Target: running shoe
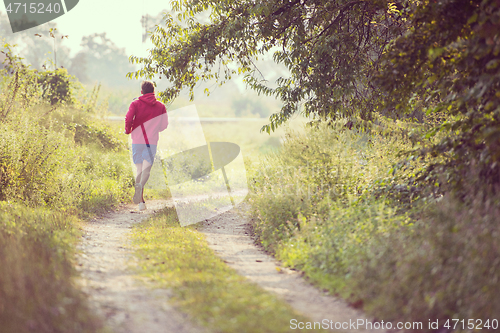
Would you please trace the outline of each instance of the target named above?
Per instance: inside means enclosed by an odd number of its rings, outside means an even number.
[[[134,204],[138,204],[141,203],[142,197],[142,191],[143,189],[141,184],[140,183],[136,183],[135,186],[135,192],[133,198],[133,200]]]

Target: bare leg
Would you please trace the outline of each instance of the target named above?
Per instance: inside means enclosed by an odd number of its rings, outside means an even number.
[[[150,176],[150,172],[152,165],[146,160],[144,160],[143,163],[137,164],[135,164],[137,169],[136,183],[140,183],[141,184],[143,189],[148,180]],[[143,195],[143,191],[142,194],[142,202],[145,202]]]
[[[135,164],[137,169],[136,182],[137,183],[141,183],[142,170],[143,164],[144,163],[139,163],[141,164]]]
[[[135,185],[134,203],[137,203],[144,202],[143,193],[143,187],[141,183],[141,179],[143,174],[143,163],[138,163],[140,164],[135,164],[137,169],[136,180],[135,178],[136,187]],[[139,184],[141,184],[140,189],[140,190],[142,192],[138,193],[139,190],[137,186]]]
[[[150,173],[152,165],[146,160],[144,160],[142,164],[142,173],[141,177],[140,182],[143,188],[147,182],[150,176]],[[142,197],[142,201],[145,202],[144,199],[143,195]]]

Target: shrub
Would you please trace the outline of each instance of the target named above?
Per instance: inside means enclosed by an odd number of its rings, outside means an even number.
[[[426,165],[409,156],[401,162],[397,152],[409,148],[412,140],[401,140],[396,129],[390,123],[384,134],[372,130],[371,135],[346,130],[335,125],[332,129],[318,128],[302,136],[288,137],[281,150],[267,158],[261,171],[254,171],[252,194],[250,200],[253,210],[255,231],[261,243],[287,265],[303,270],[306,276],[322,287],[347,297],[357,306],[363,306],[368,313],[380,320],[395,322],[423,322],[424,331],[431,332],[427,322],[439,320],[441,330],[448,319],[472,319],[476,325],[489,319],[490,328],[483,326],[484,331],[495,331],[492,321],[500,309],[500,303],[497,296],[500,289],[500,249],[497,244],[500,233],[500,192],[498,188],[489,188],[481,182],[483,175],[481,169],[463,170],[461,176],[468,184],[467,188],[436,198],[410,188]]]
[[[0,188],[0,199],[4,200],[11,199],[21,200],[30,206],[44,205],[55,192],[53,185],[57,180],[58,174],[66,152],[70,148],[65,139],[64,133],[58,133],[42,127],[35,122],[28,115],[18,114],[16,120],[3,124],[0,134],[0,156],[2,156],[0,171],[1,182],[5,185]]]
[[[85,297],[72,283],[76,274],[72,261],[77,235],[76,216],[98,213],[110,208],[125,197],[133,183],[132,171],[129,167],[128,153],[120,142],[105,125],[96,123],[89,114],[60,102],[73,98],[67,85],[62,90],[46,81],[45,97],[58,100],[50,105],[43,102],[34,73],[18,62],[18,58],[9,54],[11,73],[3,77],[0,106],[0,325],[2,332],[96,332],[102,326],[92,315],[85,302]],[[84,131],[77,131],[77,124]]]
[[[67,214],[40,209],[29,209],[22,206],[0,202],[0,321],[3,332],[96,332],[102,325],[91,313],[83,295],[74,285],[72,278],[75,274],[72,262],[73,250],[77,237],[75,218]]]
[[[269,155],[264,161],[251,182],[252,186],[251,202],[254,214],[257,218],[254,224],[256,232],[264,246],[273,251],[281,241],[291,236],[290,230],[299,227],[298,217],[299,213],[307,219],[315,215],[321,220],[329,219],[332,204],[336,207],[349,207],[353,201],[361,201],[371,197],[377,184],[383,179],[383,184],[394,186],[404,178],[404,172],[389,174],[387,173],[398,160],[397,151],[408,146],[376,134],[370,135],[345,128],[341,122],[329,127],[310,128],[305,135],[288,134],[280,151]],[[406,172],[411,172],[410,167]]]
[[[124,145],[105,124],[97,122],[91,115],[75,106],[70,107],[59,104],[53,106],[43,105],[41,95],[23,93],[32,91],[27,86],[36,86],[40,83],[33,79],[33,72],[19,62],[15,56],[9,54],[13,75],[5,79],[2,95],[4,118],[0,118],[0,185],[0,200],[22,202],[32,207],[42,206],[75,211],[84,214],[97,212],[112,206],[124,198],[132,181],[132,173],[129,169],[128,155]],[[46,89],[52,89],[49,82]],[[65,92],[71,94],[69,87]]]
[[[500,197],[491,193],[481,195],[474,194],[468,198],[469,204],[464,205],[462,201],[448,194],[429,209],[413,228],[400,230],[391,234],[373,238],[370,242],[370,251],[365,252],[352,275],[353,289],[359,297],[369,301],[369,309],[376,317],[392,321],[440,321],[440,328],[444,325],[447,319],[466,319],[473,318],[475,326],[480,323],[475,320],[490,321],[497,318],[500,308],[500,300],[497,295],[500,288],[500,249],[498,242],[500,235]],[[484,327],[483,331],[497,331],[491,328]],[[456,332],[466,331],[459,328]]]
[[[75,78],[68,74],[67,70],[58,68],[58,69],[39,72],[37,76],[39,85],[42,91],[42,97],[52,105],[61,103],[72,104],[76,101],[73,95],[73,87]]]

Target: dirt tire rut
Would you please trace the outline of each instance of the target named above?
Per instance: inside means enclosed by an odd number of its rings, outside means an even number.
[[[90,303],[98,314],[102,315],[108,328],[113,332],[136,333],[196,333],[206,331],[194,325],[186,315],[175,310],[169,303],[170,291],[166,289],[152,289],[134,277],[134,265],[136,261],[132,253],[129,237],[132,226],[144,220],[156,210],[164,207],[168,204],[164,201],[151,201],[147,203],[149,209],[138,214],[136,205],[123,205],[116,211],[105,214],[84,224],[84,236],[78,247],[80,252],[77,258],[78,268],[82,274],[78,282],[89,296]]]

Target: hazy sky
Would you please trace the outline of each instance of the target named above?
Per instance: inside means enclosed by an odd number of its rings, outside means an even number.
[[[162,1],[154,0],[80,0],[76,7],[62,16],[54,20],[57,24],[59,32],[65,35],[69,35],[69,39],[64,41],[64,45],[68,46],[71,50],[73,56],[80,48],[80,44],[82,37],[90,34],[106,32],[108,38],[110,39],[119,47],[125,48],[128,56],[132,54],[142,56],[146,55],[146,49],[150,46],[142,43],[142,36],[143,30],[140,22],[142,15],[149,14],[154,16],[170,6],[170,0],[164,0]],[[6,13],[4,2],[2,1],[0,5],[0,11]]]
[[[148,55],[147,49],[153,47],[149,39],[146,43],[142,42],[143,29],[141,25],[141,17],[147,14],[155,16],[164,10],[170,8],[170,0],[80,0],[75,7],[64,15],[52,21],[57,23],[58,33],[69,36],[68,39],[60,40],[61,44],[70,48],[72,57],[81,49],[80,44],[83,36],[105,32],[107,37],[119,47],[125,49],[127,55],[144,56]],[[266,74],[266,78],[274,80],[284,69],[271,62],[258,67]],[[242,92],[245,88],[241,77],[233,80]],[[3,0],[0,4],[0,12],[6,13]],[[44,25],[31,29],[43,29]],[[272,59],[271,55],[265,58]],[[6,36],[8,42],[10,36]]]

